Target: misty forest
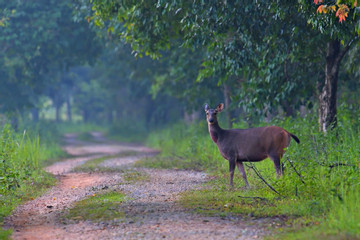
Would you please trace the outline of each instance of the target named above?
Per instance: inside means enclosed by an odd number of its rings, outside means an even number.
[[[360,61],[360,9],[357,0],[299,0],[295,1],[235,0],[194,0],[190,1],[168,0],[0,0],[0,239],[360,239]]]

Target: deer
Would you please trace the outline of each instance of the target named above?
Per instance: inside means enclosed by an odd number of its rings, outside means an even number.
[[[230,187],[233,188],[233,179],[236,165],[248,189],[249,185],[243,163],[246,162],[258,162],[268,158],[272,160],[274,164],[277,178],[278,178],[283,174],[283,170],[280,165],[280,161],[286,149],[289,145],[292,137],[297,143],[301,143],[298,137],[282,128],[277,126],[270,126],[245,129],[222,129],[219,125],[216,114],[222,112],[224,108],[224,104],[220,103],[215,109],[211,109],[208,104],[205,104],[206,119],[207,119],[209,133],[212,140],[217,146],[222,157],[229,161]]]

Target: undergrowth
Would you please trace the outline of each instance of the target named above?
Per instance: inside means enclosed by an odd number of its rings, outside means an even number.
[[[347,236],[354,240],[360,237],[359,213],[360,179],[359,163],[360,147],[359,124],[360,114],[348,110],[343,106],[339,112],[338,125],[336,129],[325,134],[319,133],[316,114],[310,114],[304,118],[297,118],[275,119],[270,123],[262,123],[258,126],[271,125],[276,125],[284,128],[299,137],[301,143],[297,144],[293,139],[282,161],[285,167],[285,175],[276,180],[273,163],[269,160],[256,163],[246,163],[245,167],[251,188],[247,190],[240,175],[237,171],[234,180],[236,186],[233,192],[229,190],[228,162],[221,157],[216,146],[209,137],[205,120],[192,125],[178,124],[164,130],[150,134],[147,144],[162,150],[161,154],[149,160],[144,160],[137,164],[148,167],[192,169],[207,171],[213,178],[203,189],[188,192],[183,195],[182,202],[185,207],[207,214],[223,215],[230,214],[239,214],[244,216],[265,217],[282,217],[292,228],[284,228],[281,238],[291,237],[300,239],[315,238],[322,236],[331,236],[335,237]],[[237,123],[233,128],[247,128],[245,123]],[[304,231],[303,226],[312,226]],[[301,237],[306,231],[306,237]]]
[[[147,124],[141,119],[136,118],[138,119],[128,120],[122,119],[120,120],[116,123],[112,124],[106,133],[108,138],[119,142],[127,142],[144,143],[144,139],[146,139],[148,132]]]
[[[46,172],[42,170],[44,160],[57,157],[63,153],[59,146],[55,142],[55,140],[51,140],[51,133],[47,133],[44,129],[38,132],[34,127],[29,131],[25,130],[19,133],[15,132],[8,124],[0,128],[0,227],[5,216],[8,216],[18,204],[36,197],[40,195],[47,188],[55,184],[55,179]],[[4,238],[8,237],[11,231],[0,230],[0,236]],[[39,141],[41,136],[44,141]]]

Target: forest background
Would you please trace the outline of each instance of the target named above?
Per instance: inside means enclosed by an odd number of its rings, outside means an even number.
[[[1,143],[0,176],[2,196],[10,196],[2,201],[4,206],[13,200],[14,191],[37,176],[45,159],[54,158],[62,154],[57,144],[60,134],[82,124],[86,130],[102,129],[110,136],[125,141],[143,141],[162,150],[161,156],[144,164],[151,167],[182,168],[208,171],[217,176],[212,191],[204,193],[189,193],[187,197],[188,207],[217,214],[228,212],[261,216],[286,216],[294,227],[307,225],[318,226],[303,234],[312,234],[360,237],[360,227],[356,219],[360,219],[359,162],[359,44],[360,18],[356,0],[342,1],[303,0],[295,1],[181,1],[85,0],[69,1],[42,0],[34,1],[6,1],[0,0],[0,120],[2,126]],[[283,179],[275,181],[270,163],[246,166],[256,186],[245,195],[267,199],[262,202],[241,200],[226,189],[226,164],[209,138],[202,108],[206,102],[214,107],[224,101],[226,109],[220,124],[226,128],[237,127],[244,128],[276,124],[297,135],[302,143],[298,146],[292,145],[284,159],[288,172]],[[258,170],[276,191],[266,187],[257,173]],[[5,217],[13,209],[13,204],[1,213]],[[193,205],[199,201],[207,202],[199,209]],[[31,145],[22,153],[16,148]],[[214,194],[220,190],[223,199]],[[39,155],[28,154],[35,149]],[[21,164],[12,159],[23,159]]]

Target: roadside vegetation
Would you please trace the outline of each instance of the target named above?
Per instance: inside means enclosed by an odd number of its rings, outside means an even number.
[[[149,146],[163,149],[161,154],[151,159],[145,159],[137,163],[140,166],[160,168],[191,169],[202,170],[208,172],[212,178],[202,189],[184,193],[181,202],[185,207],[205,214],[218,215],[239,214],[245,217],[275,217],[283,219],[284,224],[292,227],[283,229],[281,237],[286,239],[325,238],[329,236],[336,238],[348,237],[352,239],[360,239],[360,229],[358,221],[360,217],[360,194],[359,190],[360,174],[359,151],[360,147],[359,130],[360,125],[357,120],[360,116],[358,112],[354,112],[343,106],[340,110],[337,129],[326,134],[318,132],[316,114],[312,113],[304,117],[275,119],[268,123],[258,123],[257,126],[270,125],[278,125],[288,130],[298,136],[301,142],[297,144],[293,140],[282,160],[285,166],[285,175],[279,179],[275,178],[275,170],[272,162],[267,160],[257,163],[247,163],[245,168],[251,188],[247,189],[238,171],[234,175],[235,190],[229,190],[228,162],[221,157],[216,146],[209,137],[205,120],[191,125],[177,124],[164,130],[150,134],[148,141]],[[234,124],[234,128],[240,128],[247,127],[245,123]],[[303,227],[308,227],[304,232]]]
[[[52,160],[65,155],[58,143],[59,139],[57,139],[58,135],[55,128],[49,124],[42,123],[40,129],[40,125],[34,126],[29,126],[28,128],[22,127],[23,132],[17,132],[8,125],[4,125],[0,130],[0,226],[6,216],[7,216],[14,210],[17,205],[34,198],[38,196],[49,187],[55,184],[56,181],[54,177],[44,171],[42,167]],[[0,238],[4,238],[10,234],[10,231],[6,231],[0,230]]]
[[[103,194],[94,194],[88,198],[82,200],[76,203],[74,207],[69,210],[64,216],[64,218],[74,221],[82,221],[89,220],[94,222],[98,222],[116,219],[117,218],[121,218],[125,216],[124,212],[119,212],[118,205],[125,201],[127,197],[122,192],[111,191]]]

